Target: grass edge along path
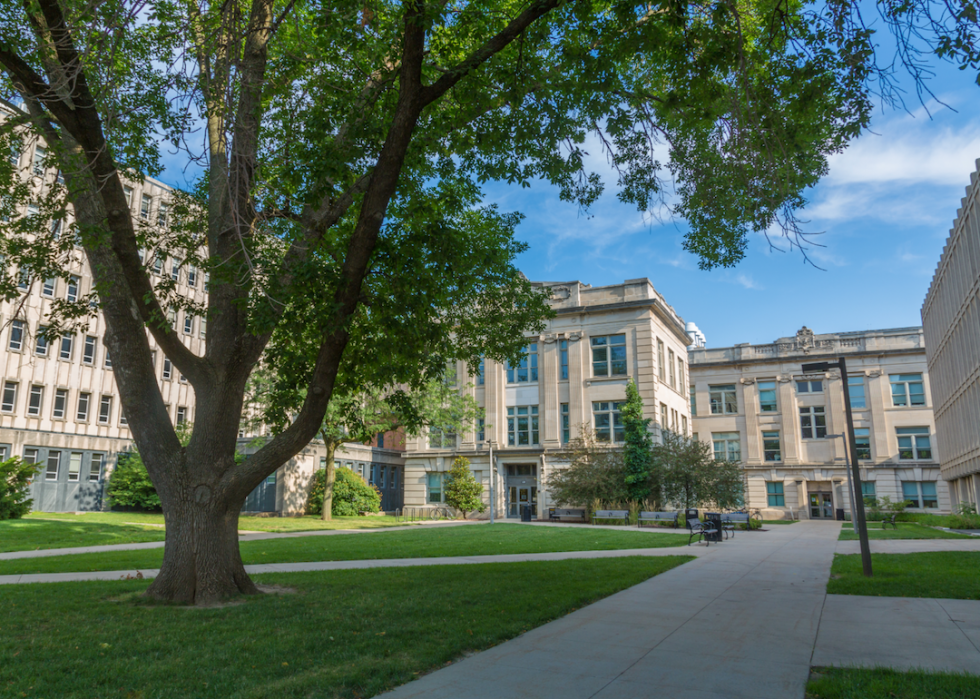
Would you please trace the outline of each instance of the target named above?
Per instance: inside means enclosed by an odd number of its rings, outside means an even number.
[[[598,528],[542,527],[514,524],[482,524],[478,526],[430,528],[363,534],[348,534],[248,541],[239,544],[245,565],[273,563],[437,557],[677,547],[687,544],[688,537],[674,533],[661,533],[628,529],[621,531]],[[0,560],[0,575],[154,569],[160,568],[164,549],[157,548],[5,560]]]
[[[980,696],[980,677],[963,674],[941,673],[916,671],[904,672],[881,668],[870,669],[860,668],[812,667],[806,693],[806,699],[973,699]]]
[[[901,554],[872,554],[873,578],[864,578],[859,554],[835,555],[827,588],[828,594],[926,598],[966,599],[975,600],[980,599],[980,551],[943,551]]]
[[[897,522],[897,528],[882,528],[881,524],[868,523],[868,535],[870,540],[903,539],[907,540],[920,539],[977,539],[969,535],[944,531],[933,527],[913,522],[909,523]],[[843,525],[839,537],[838,541],[857,541],[858,537],[849,522]]]
[[[371,697],[443,666],[465,654],[481,651],[691,560],[685,556],[470,565],[260,575],[257,582],[291,587],[296,594],[261,595],[221,609],[193,609],[144,603],[138,596],[148,585],[144,581],[88,582],[0,587],[0,607],[6,610],[0,628],[0,695],[38,699],[80,699],[142,697],[149,699],[217,698],[252,699],[327,696],[347,699]]]

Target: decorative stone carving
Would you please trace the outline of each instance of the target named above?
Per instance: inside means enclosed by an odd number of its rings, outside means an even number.
[[[565,286],[558,286],[554,287],[551,287],[551,300],[558,301],[567,300],[570,296],[570,289]]]
[[[751,385],[755,384],[755,380],[751,378],[742,378],[741,380],[740,378],[740,383],[744,385]]]
[[[558,335],[554,333],[550,333],[542,336],[544,344],[550,344],[555,343],[558,339]]]
[[[876,378],[881,376],[883,372],[879,369],[874,369],[869,371],[868,370],[867,375],[871,378]]]
[[[803,326],[796,334],[796,347],[806,353],[813,349],[814,345],[814,332],[805,326]]]
[[[778,380],[779,383],[789,383],[793,380],[791,376],[779,376],[777,380]]]
[[[580,331],[574,331],[566,334],[566,339],[570,342],[575,342],[581,339],[584,334]]]

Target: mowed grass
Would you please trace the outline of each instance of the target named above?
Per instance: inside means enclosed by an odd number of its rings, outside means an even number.
[[[687,544],[688,537],[674,533],[663,533],[625,529],[621,531],[597,528],[547,527],[515,524],[471,525],[356,534],[340,534],[242,542],[240,549],[245,564],[397,558],[423,558],[434,557],[671,547]],[[105,571],[159,568],[164,550],[159,549],[120,551],[17,559],[0,561],[0,575],[39,573]]]
[[[901,672],[885,669],[815,668],[806,692],[807,699],[974,699],[980,695],[980,677],[956,674],[916,672]]]
[[[966,599],[980,600],[980,552],[955,551],[900,554],[872,554],[873,578],[863,577],[860,555],[835,555],[827,591],[831,594]]]
[[[185,699],[190,698],[281,699],[314,697],[367,698],[409,681],[468,653],[482,650],[685,562],[691,557],[676,556],[341,571],[256,576],[256,582],[291,587],[296,593],[247,598],[242,604],[212,609],[194,609],[142,603],[138,597],[147,582],[99,582],[0,586],[0,659],[0,696],[39,699]]]
[[[895,528],[889,526],[883,529],[880,523],[868,523],[868,539],[970,539],[975,537],[966,535],[948,532],[915,523],[906,523],[898,522]],[[840,533],[839,540],[859,540],[857,534],[850,523],[845,523]]]

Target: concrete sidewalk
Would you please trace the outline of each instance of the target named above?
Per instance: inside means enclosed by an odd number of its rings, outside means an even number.
[[[553,561],[573,559],[591,559],[633,556],[698,556],[717,551],[720,547],[712,546],[693,545],[689,547],[648,548],[588,551],[491,555],[458,557],[440,557],[397,559],[371,559],[347,561],[328,561],[246,565],[246,570],[250,575],[277,572],[323,571],[357,569],[445,565],[468,565],[486,563],[507,563],[537,561]],[[158,575],[159,569],[145,570],[127,570],[86,572],[12,575],[0,576],[0,585],[15,584],[65,582],[136,578],[149,579]]]

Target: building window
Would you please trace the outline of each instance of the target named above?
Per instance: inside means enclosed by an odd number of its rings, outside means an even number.
[[[168,380],[172,379],[172,363],[170,359],[165,357],[163,363],[162,377],[164,380]]]
[[[669,384],[672,388],[676,388],[675,356],[672,349],[668,349],[668,356],[669,378]]]
[[[908,507],[921,509],[938,508],[938,501],[935,481],[923,481],[919,482],[911,481],[902,481],[903,499],[912,502]]]
[[[526,352],[516,367],[512,367],[508,361],[506,367],[508,383],[536,382],[538,379],[538,369],[537,342],[528,345]]]
[[[592,353],[593,376],[619,376],[627,374],[626,347],[625,334],[598,336],[590,338]]]
[[[823,380],[799,380],[796,382],[797,386],[797,392],[802,394],[805,393],[823,393]]]
[[[740,449],[740,440],[738,431],[728,433],[712,433],[712,440],[715,460],[725,460],[738,462],[741,460]]]
[[[389,487],[392,489],[397,489],[398,485],[398,467],[394,466],[390,466],[390,482]]]
[[[13,412],[16,404],[16,396],[18,384],[15,382],[5,381],[3,386],[2,401],[0,401],[0,411],[5,412]]]
[[[893,406],[925,406],[925,401],[922,374],[899,374],[890,376],[891,388],[892,392]]]
[[[79,481],[80,477],[82,457],[84,455],[80,452],[71,452],[69,459],[68,481]]]
[[[48,278],[43,283],[41,292],[43,297],[53,298],[55,294],[56,288],[56,278]]]
[[[855,455],[858,460],[871,460],[870,433],[870,428],[855,428]]]
[[[477,375],[476,380],[477,385],[485,385],[485,359],[482,355],[479,360]]]
[[[39,325],[35,341],[35,356],[46,357],[48,353],[48,342],[45,334],[46,328]]]
[[[896,428],[900,460],[932,460],[929,427],[912,427],[910,428]]]
[[[112,363],[110,354],[107,348],[106,350],[104,360],[104,368],[112,370]]]
[[[657,351],[658,377],[661,382],[665,382],[666,378],[665,373],[664,344],[659,338],[657,341]]]
[[[799,408],[800,415],[801,435],[803,439],[821,439],[826,437],[826,423],[825,408],[822,406],[812,406]]]
[[[784,488],[784,484],[781,482],[766,481],[766,485],[768,506],[773,507],[781,507],[785,506]]]
[[[781,451],[779,435],[779,431],[763,431],[762,433],[764,456],[764,460],[768,462],[781,462]]]
[[[66,412],[68,393],[68,389],[56,389],[55,397],[53,405],[52,416],[53,419],[64,419]]]
[[[665,431],[668,427],[668,406],[664,403],[660,403],[660,425]]]
[[[382,465],[380,468],[380,473],[379,488],[383,490],[386,488],[387,467]]]
[[[9,345],[9,349],[13,351],[21,351],[23,345],[24,329],[24,322],[20,320],[12,320],[10,326]]]
[[[377,448],[381,448],[381,449],[385,448],[385,435],[383,432],[377,434]]]
[[[43,386],[37,385],[32,385],[30,391],[27,412],[28,416],[40,416],[43,400]]]
[[[76,421],[83,422],[88,421],[88,416],[91,393],[79,393],[78,407],[77,408]]]
[[[443,473],[428,472],[427,475],[427,501],[430,503],[439,503],[443,502]]]
[[[99,424],[109,424],[111,420],[112,404],[112,397],[107,395],[103,395],[100,400],[99,415],[98,420]]]
[[[162,272],[165,260],[163,255],[158,252],[154,258],[153,267],[153,271],[157,274],[161,274]]]
[[[187,312],[185,312],[184,325],[184,333],[189,335],[193,334],[193,326],[194,316]]]
[[[862,497],[866,505],[870,505],[873,504],[876,497],[876,487],[874,481],[862,481]]]
[[[150,196],[144,193],[141,198],[140,213],[140,218],[144,220],[149,220],[150,216],[151,201],[152,201]]]
[[[455,448],[456,444],[456,434],[449,428],[443,428],[435,426],[431,426],[429,432],[429,448]]]
[[[593,410],[596,440],[601,442],[620,443],[625,442],[625,431],[621,420],[620,409],[624,402],[592,402]]]
[[[690,412],[692,417],[697,416],[697,410],[696,391],[695,384],[690,384]]]
[[[104,461],[104,455],[100,453],[93,453],[90,458],[90,462],[89,481],[97,481],[101,480]]]
[[[760,407],[760,412],[777,412],[776,387],[776,381],[759,381],[758,384]]]
[[[82,363],[88,365],[94,364],[96,351],[96,344],[97,338],[93,336],[86,336],[84,342]]]
[[[187,381],[186,376],[181,373],[179,373],[179,382],[182,383],[186,383]]]
[[[864,376],[848,376],[848,387],[851,405],[852,409],[863,409],[867,408],[865,389],[865,383]]]
[[[687,436],[688,430],[688,421],[687,416],[681,415],[681,428],[683,436]]]
[[[180,263],[181,265],[180,259],[174,258],[172,262],[171,273],[172,280],[179,283],[180,273]]]
[[[485,418],[477,418],[476,435],[476,439],[477,443],[481,444],[486,441],[485,432]]]
[[[72,303],[76,302],[78,297],[80,280],[79,276],[70,275],[66,290],[66,300]]]
[[[205,339],[207,335],[207,316],[202,316],[199,323],[199,338]]]
[[[66,335],[61,338],[59,354],[59,358],[63,360],[70,361],[72,360],[73,350],[73,336],[69,335]]]
[[[44,176],[46,151],[43,147],[36,147],[35,149],[32,169],[35,176]]]
[[[539,444],[538,406],[514,406],[507,408],[508,440],[508,445],[515,446]]]
[[[47,455],[47,459],[45,475],[45,480],[50,481],[54,481],[58,480],[60,464],[60,451],[49,451]]]
[[[183,406],[178,406],[176,412],[176,424],[181,425],[185,423],[187,419],[187,408]]]
[[[167,224],[167,217],[168,209],[167,204],[161,202],[158,207],[157,218],[157,225],[164,228]]]
[[[121,406],[119,421],[119,426],[128,426],[128,420],[125,415],[124,411]]]
[[[188,268],[187,281],[188,285],[192,287],[196,287],[197,269],[192,265]]]
[[[38,448],[26,447],[25,446],[23,458],[23,462],[29,464],[34,464],[38,463],[39,452]]]
[[[18,281],[18,288],[22,290],[26,290],[30,288],[31,283],[30,270],[25,266],[21,266],[19,270]],[[34,213],[37,213],[35,205],[35,209]],[[29,206],[29,212],[30,210],[30,204]]]
[[[568,340],[559,340],[559,358],[560,362],[559,375],[559,380],[568,380],[569,374]]]
[[[709,386],[709,392],[710,408],[711,414],[736,414],[738,410],[735,385],[713,385]]]
[[[562,443],[566,444],[570,442],[570,421],[569,404],[567,403],[560,404],[561,428],[561,439]]]

